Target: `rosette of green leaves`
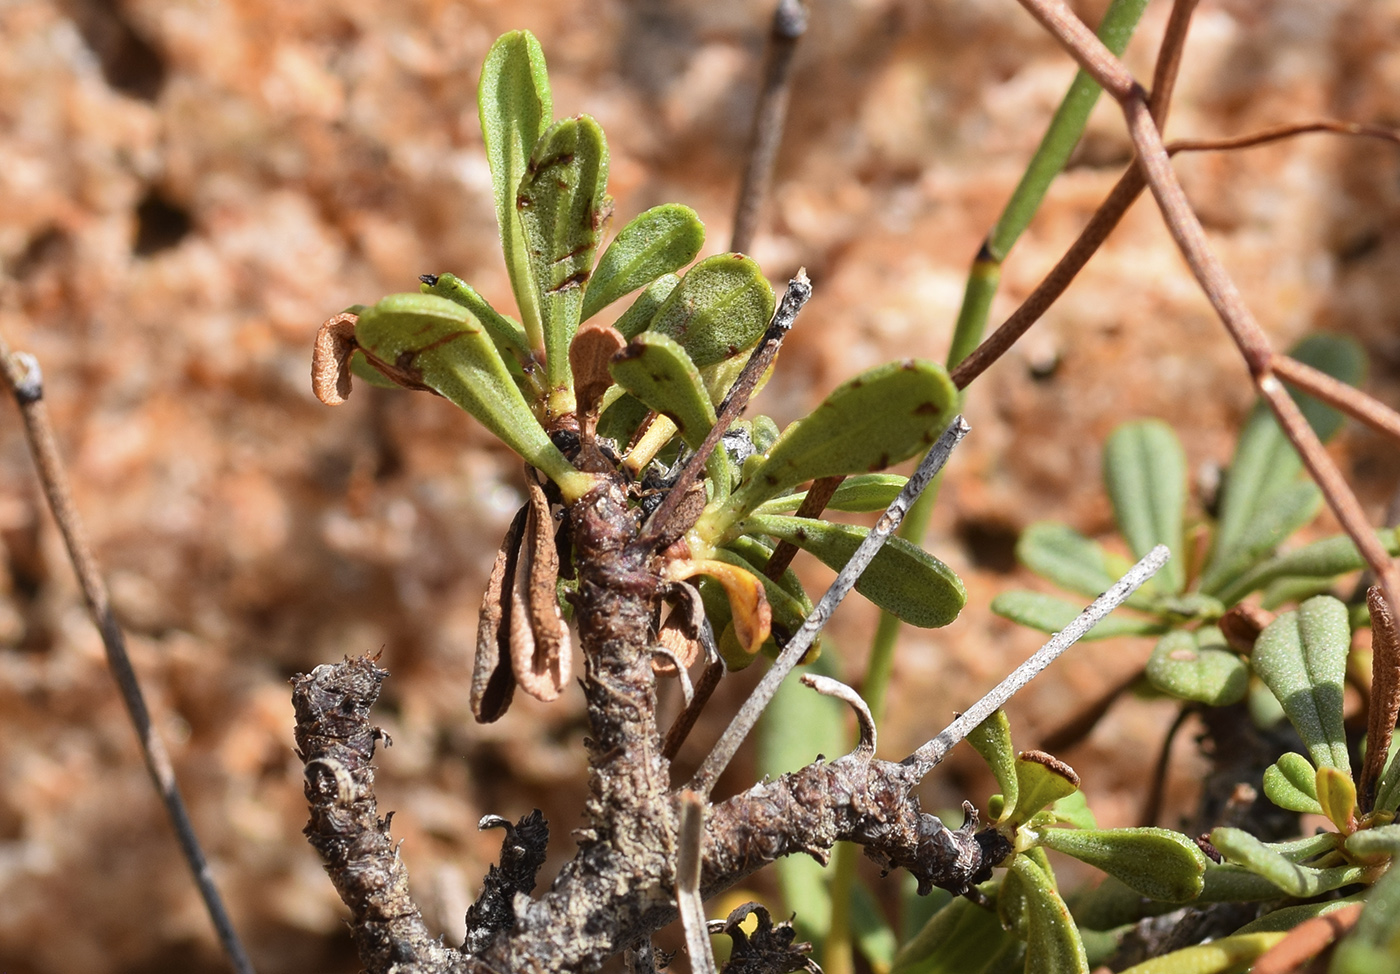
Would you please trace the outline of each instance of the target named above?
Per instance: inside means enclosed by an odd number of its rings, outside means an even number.
[[[441,393],[477,418],[510,447],[560,485],[566,499],[574,499],[591,484],[549,441],[548,433],[574,412],[575,400],[567,350],[582,320],[633,291],[646,288],[633,316],[644,327],[655,316],[656,284],[674,280],[674,272],[692,261],[703,243],[703,228],[693,210],[670,204],[648,210],[623,227],[599,260],[596,255],[612,205],[606,194],[608,152],[601,128],[587,115],[555,122],[543,52],[533,35],[519,30],[499,37],[486,57],[477,94],[503,254],[521,320],[495,310],[473,287],[451,274],[424,275],[420,295],[394,295],[369,308],[357,308],[355,374]],[[749,282],[733,286],[763,311],[756,326],[752,315],[739,326],[750,345],[771,314],[772,292],[748,261]],[[714,317],[735,302],[733,292],[723,309],[693,301],[691,310]],[[703,335],[712,342],[733,339],[734,329],[712,327]]]
[[[1116,428],[1105,447],[1103,475],[1119,530],[1134,559],[1161,542],[1174,552],[1168,567],[1084,637],[1092,640],[1127,635],[1160,636],[1147,668],[1147,679],[1158,691],[1215,707],[1240,701],[1248,690],[1249,663],[1227,645],[1213,621],[1247,595],[1263,589],[1266,608],[1325,589],[1338,575],[1364,567],[1359,551],[1344,535],[1276,555],[1279,546],[1314,517],[1322,504],[1319,490],[1301,475],[1302,463],[1263,402],[1256,405],[1241,435],[1221,495],[1211,550],[1198,578],[1186,577],[1183,534],[1186,512],[1187,467],[1182,447],[1171,429],[1158,420],[1133,421]],[[1033,572],[1078,595],[1098,596],[1132,563],[1062,523],[1042,522],[1025,529],[1017,545],[1017,558]],[[1044,632],[1057,632],[1079,613],[1080,603],[1037,592],[1011,591],[996,597],[991,608],[1000,615]],[[1349,339],[1318,335],[1306,339],[1292,351],[1293,356],[1348,383],[1359,384],[1365,368],[1362,349]],[[1327,439],[1341,426],[1342,415],[1308,396],[1293,396],[1320,438]],[[1392,553],[1400,550],[1394,530],[1378,532]]]

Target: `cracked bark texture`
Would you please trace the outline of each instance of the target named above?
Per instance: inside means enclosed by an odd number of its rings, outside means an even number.
[[[608,481],[572,506],[569,513],[579,583],[574,612],[586,663],[583,682],[592,734],[587,744],[590,770],[589,827],[578,832],[579,851],[537,901],[527,896],[543,850],[512,851],[515,832],[508,833],[502,867],[469,916],[469,938],[463,950],[448,948],[429,934],[407,891],[407,874],[375,806],[371,760],[379,733],[367,717],[386,673],[364,658],[322,667],[296,680],[297,741],[306,766],[306,791],[313,810],[307,833],[354,917],[355,942],[369,971],[593,971],[621,950],[645,946],[650,935],[676,918],[674,874],[678,815],[656,720],[655,679],[651,664],[652,616],[662,588],[651,547],[637,543],[638,518],[620,481]],[[955,832],[924,812],[911,792],[920,779],[910,765],[878,761],[859,751],[830,763],[820,761],[713,806],[703,842],[702,889],[710,897],[781,856],[806,853],[824,861],[835,841],[854,841],[885,869],[908,868],[925,894],[937,885],[961,894],[1007,853],[995,833],[975,834],[975,814]]]

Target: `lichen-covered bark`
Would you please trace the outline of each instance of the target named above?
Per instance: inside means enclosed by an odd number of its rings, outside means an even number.
[[[297,747],[305,768],[305,791],[311,814],[305,833],[324,860],[328,874],[352,914],[352,934],[362,961],[370,971],[470,972],[480,967],[430,934],[409,894],[407,871],[390,836],[387,821],[378,818],[371,761],[381,733],[367,718],[387,672],[365,657],[331,665],[323,665],[293,681]]]
[[[356,942],[366,967],[375,974],[391,970],[549,972],[592,971],[626,948],[644,945],[653,932],[675,919],[674,872],[677,814],[656,720],[655,682],[650,653],[655,605],[661,589],[651,548],[637,542],[638,522],[621,483],[612,480],[570,507],[569,517],[579,584],[574,613],[585,660],[583,682],[591,728],[588,828],[578,831],[579,850],[539,900],[529,901],[523,881],[511,888],[510,917],[500,908],[469,943],[474,955],[448,948],[429,936],[407,893],[407,874],[374,807],[370,762],[377,734],[367,716],[385,673],[364,659],[323,667],[297,680],[298,743],[307,762],[307,794],[313,809],[308,834],[325,859],[334,883],[354,914]],[[854,841],[886,869],[901,866],[915,873],[923,893],[937,885],[961,894],[1007,852],[991,837],[974,834],[974,820],[955,832],[921,810],[911,791],[918,779],[909,765],[875,761],[863,750],[829,763],[820,761],[713,807],[703,846],[702,886],[712,896],[781,856],[805,853],[824,860],[835,841]]]

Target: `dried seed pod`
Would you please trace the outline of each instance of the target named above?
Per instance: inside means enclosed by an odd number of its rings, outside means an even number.
[[[351,392],[350,358],[357,347],[354,330],[359,316],[351,312],[345,312],[332,317],[322,324],[315,339],[311,371],[312,389],[318,399],[327,405],[338,405],[344,402]]]
[[[516,681],[511,667],[510,644],[510,602],[506,593],[513,591],[520,543],[526,522],[529,504],[517,511],[498,551],[480,609],[475,664],[471,689],[470,705],[475,719],[481,723],[493,722],[505,714],[512,699]]]
[[[528,507],[511,594],[510,645],[511,666],[517,683],[528,693],[543,701],[557,699],[571,676],[572,654],[568,630],[559,608],[556,592],[559,564],[554,538],[555,528],[549,502],[542,487],[531,477],[527,479]]]

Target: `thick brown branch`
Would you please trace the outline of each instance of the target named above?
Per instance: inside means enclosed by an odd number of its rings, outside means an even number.
[[[430,934],[409,894],[407,870],[389,833],[388,820],[378,818],[371,761],[380,732],[367,718],[387,672],[366,657],[323,666],[294,679],[293,701],[296,714],[296,742],[305,767],[305,791],[312,815],[304,832],[321,855],[335,888],[352,913],[352,933],[361,961],[372,974],[390,971],[469,972],[480,967]]]

